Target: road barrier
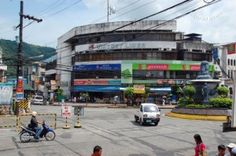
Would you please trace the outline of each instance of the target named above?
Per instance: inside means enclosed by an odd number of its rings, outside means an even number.
[[[31,114],[26,114],[24,115],[18,115],[20,116],[12,115],[1,115],[0,118],[0,128],[16,128],[17,131],[19,131],[21,125],[28,126],[29,122],[30,124]],[[56,129],[57,117],[56,113],[40,113],[42,114],[37,114],[37,119],[40,120],[45,120],[48,126],[53,127],[55,129]]]

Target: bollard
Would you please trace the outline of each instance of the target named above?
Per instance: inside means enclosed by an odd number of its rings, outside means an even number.
[[[66,125],[62,127],[64,128],[62,129],[70,129],[70,125],[69,127],[67,120],[67,116],[66,118]]]
[[[77,118],[77,122],[75,124],[74,128],[81,128],[82,127],[79,120],[79,114],[78,112]]]

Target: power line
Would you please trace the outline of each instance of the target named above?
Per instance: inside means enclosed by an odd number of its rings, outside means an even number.
[[[196,11],[204,8],[208,6],[212,5],[221,1],[223,0],[213,0],[213,2],[205,4],[205,5],[198,7],[194,9],[183,14],[169,20],[167,20],[164,22],[158,24],[152,27],[150,27],[144,30],[151,30],[155,28],[163,25],[167,23],[178,19],[182,17],[186,16],[191,13],[196,12]],[[70,54],[66,56],[63,56],[63,58],[67,57],[71,57],[75,55],[76,54]],[[140,35],[135,38],[137,38],[142,36],[145,34],[140,34]],[[123,26],[122,26],[118,28],[123,28]],[[123,43],[127,42],[128,41],[124,41]],[[110,42],[106,44],[104,45],[106,45],[110,43]],[[116,29],[112,30],[113,31]]]
[[[184,1],[183,1],[174,5],[172,5],[172,6],[165,9],[161,11],[159,11],[155,13],[148,16],[146,16],[142,18],[137,20],[124,25],[119,27],[107,32],[102,32],[104,33],[98,36],[101,36],[112,33],[118,30],[128,26],[136,23],[151,17],[162,13],[172,9],[176,7],[180,6],[193,0],[186,0]],[[67,57],[71,57],[72,56],[71,54],[69,55],[63,56],[63,58]],[[66,48],[72,46],[70,45],[63,47],[62,49]],[[59,48],[60,51],[61,49],[62,48]],[[91,38],[86,39],[88,40]],[[108,42],[106,45],[109,44]],[[57,50],[58,52],[58,48]],[[169,20],[168,21],[169,23]]]

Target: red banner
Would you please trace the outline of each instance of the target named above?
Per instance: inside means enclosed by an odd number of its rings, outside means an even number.
[[[147,70],[159,70],[163,71],[164,70],[168,70],[168,64],[148,64],[147,66]]]
[[[16,88],[16,92],[21,93],[23,92],[23,80],[22,79],[18,79],[17,87]]]
[[[190,65],[190,70],[193,71],[200,71],[200,65]]]
[[[228,54],[235,54],[236,52],[236,43],[231,44],[227,45]]]
[[[74,83],[74,85],[108,85],[108,80],[76,80],[75,78]]]

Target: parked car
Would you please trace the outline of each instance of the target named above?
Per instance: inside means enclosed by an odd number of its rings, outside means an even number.
[[[142,103],[140,106],[139,111],[138,109],[134,116],[135,120],[135,121],[140,123],[140,125],[142,125],[146,123],[149,124],[154,123],[155,126],[158,125],[158,124],[160,120],[160,110],[156,104],[152,103]]]
[[[31,102],[31,104],[33,104],[44,105],[45,103],[43,96],[39,95],[38,95],[34,96],[34,97]]]

